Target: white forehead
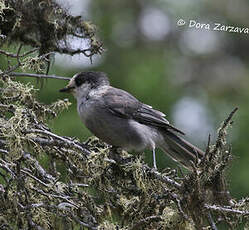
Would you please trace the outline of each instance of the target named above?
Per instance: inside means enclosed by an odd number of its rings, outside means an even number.
[[[77,76],[77,74],[76,74],[70,79],[69,84],[71,85],[75,83],[75,79]]]
[[[73,75],[72,79],[75,79],[77,77],[78,73],[74,74],[76,75]]]

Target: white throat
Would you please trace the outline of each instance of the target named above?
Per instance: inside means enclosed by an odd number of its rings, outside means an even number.
[[[81,86],[76,88],[73,93],[74,97],[78,100],[82,98],[86,98],[91,91],[92,89],[90,84],[82,84]]]

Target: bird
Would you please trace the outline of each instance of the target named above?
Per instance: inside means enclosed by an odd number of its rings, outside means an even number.
[[[150,149],[153,154],[153,167],[157,170],[156,159],[156,148],[160,148],[175,161],[178,162],[190,171],[192,166],[191,160],[195,163],[196,159],[200,159],[204,154],[204,152],[181,137],[186,134],[169,123],[165,117],[166,115],[160,111],[155,109],[151,106],[141,102],[131,94],[124,90],[117,88],[111,86],[107,74],[103,72],[91,71],[77,73],[73,76],[66,87],[59,90],[61,92],[72,93],[77,101],[77,109],[80,119],[89,130],[97,137],[108,144],[114,147],[118,147],[129,152],[129,151],[140,152],[146,149]]]

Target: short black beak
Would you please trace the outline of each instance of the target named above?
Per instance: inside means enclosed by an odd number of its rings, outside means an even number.
[[[70,91],[76,87],[71,87],[73,86],[69,87],[66,87],[59,90],[59,92],[65,92],[67,93],[72,92]]]

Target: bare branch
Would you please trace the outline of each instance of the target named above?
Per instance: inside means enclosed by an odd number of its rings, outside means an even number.
[[[34,48],[22,54],[16,55],[18,54],[11,53],[0,49],[0,54],[4,54],[6,56],[13,58],[18,58],[18,57],[20,58],[30,55],[30,54],[35,52],[38,51],[38,48]]]
[[[232,111],[224,122],[222,128],[228,127],[227,126],[230,122],[231,124],[231,120],[234,114],[237,112],[238,108],[239,107],[237,107],[232,110],[234,111]]]
[[[182,188],[181,187],[181,184],[180,184],[177,182],[168,177],[163,175],[159,172],[151,168],[146,165],[143,166],[144,170],[145,170],[150,174],[154,176],[156,178],[161,181],[178,189]]]
[[[27,133],[38,133],[43,134],[47,136],[49,136],[58,140],[64,143],[65,146],[65,143],[67,147],[72,147],[77,149],[86,154],[89,154],[89,151],[83,148],[82,147],[80,144],[75,141],[72,141],[68,139],[57,135],[51,132],[46,130],[33,129],[31,130],[24,131]]]
[[[12,77],[29,77],[34,78],[45,79],[49,78],[51,79],[66,80],[68,81],[72,78],[65,77],[54,75],[37,74],[31,73],[22,73],[14,72],[10,72],[8,75]]]
[[[213,230],[218,230],[218,228],[217,228],[215,223],[210,212],[208,212],[208,220],[212,229]]]
[[[236,214],[234,215],[238,214],[244,216],[249,216],[249,211],[235,209],[232,207],[224,207],[216,205],[211,205],[205,204],[204,207],[209,210],[217,211],[221,213],[225,213]]]
[[[42,185],[46,187],[49,187],[49,185],[48,185],[36,177],[32,175],[32,174],[27,171],[23,169],[20,171],[33,179]]]

